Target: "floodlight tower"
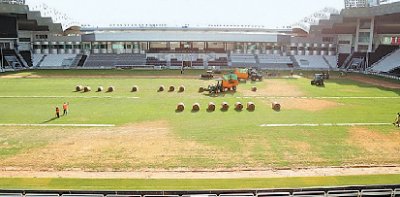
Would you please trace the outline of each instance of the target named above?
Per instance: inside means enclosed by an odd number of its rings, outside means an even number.
[[[392,0],[344,0],[345,4],[345,8],[354,8],[371,7],[378,6],[382,4],[386,4],[388,3],[395,2]]]
[[[25,0],[0,0],[0,4],[14,4],[25,5]]]

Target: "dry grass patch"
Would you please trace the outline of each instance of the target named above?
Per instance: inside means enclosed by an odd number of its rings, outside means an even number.
[[[398,163],[400,160],[400,132],[398,132],[387,134],[382,133],[371,130],[364,128],[355,127],[350,129],[350,137],[347,139],[347,143],[358,148],[363,152],[362,157],[356,160],[368,161],[372,163],[376,163],[380,164],[385,163],[391,163],[393,162]]]
[[[115,128],[93,128],[83,129],[76,133],[54,142],[44,147],[31,150],[25,152],[4,160],[0,162],[1,166],[6,167],[18,167],[23,168],[27,167],[31,170],[55,169],[62,170],[72,169],[95,170],[116,169],[133,170],[138,170],[148,168],[161,168],[168,165],[175,166],[183,165],[179,158],[202,157],[224,155],[223,153],[219,153],[217,149],[197,142],[185,139],[181,139],[171,133],[168,123],[163,121],[136,124],[128,125]]]
[[[289,84],[289,83],[283,80],[266,80],[266,81],[262,83],[266,83],[266,86],[262,87],[258,87],[257,91],[255,92],[251,90],[244,90],[242,91],[245,96],[272,96],[293,97],[297,97],[306,95],[297,87],[297,86]]]
[[[266,139],[259,136],[246,135],[241,137],[237,138],[237,142],[238,152],[234,155],[236,156],[226,159],[231,160],[233,159],[235,164],[243,166],[236,166],[239,168],[255,168],[259,167],[262,168],[269,167],[265,164],[271,164],[276,163],[279,159],[272,149],[270,142]]]
[[[318,163],[325,162],[325,159],[319,157],[312,151],[314,150],[310,144],[306,142],[291,140],[282,140],[281,143],[283,147],[285,147],[286,151],[282,153],[285,160],[297,166],[305,165],[302,167],[307,167],[308,165],[309,164],[314,163],[312,164]]]
[[[335,108],[340,106],[344,104],[342,104],[337,102],[327,100],[315,99],[311,99],[291,98],[280,98],[282,99],[277,99],[268,101],[267,104],[269,105],[274,102],[278,102],[281,106],[282,110],[301,110],[306,111],[315,112],[323,110]]]

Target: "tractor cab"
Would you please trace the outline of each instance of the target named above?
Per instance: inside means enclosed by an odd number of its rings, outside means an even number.
[[[325,77],[324,74],[316,74],[315,73],[314,78],[311,82],[311,85],[322,86],[324,86],[324,81]]]
[[[201,75],[201,78],[204,79],[210,79],[214,78],[213,71],[212,70],[208,70],[206,73]]]

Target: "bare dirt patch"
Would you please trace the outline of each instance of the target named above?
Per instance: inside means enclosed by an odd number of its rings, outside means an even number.
[[[347,142],[351,145],[355,146],[367,154],[360,154],[364,157],[358,160],[369,161],[372,163],[392,163],[400,161],[400,132],[387,134],[376,132],[370,129],[362,128],[355,127],[355,128],[350,129],[350,136]]]
[[[108,179],[112,178],[119,179],[224,179],[247,178],[267,178],[290,177],[303,177],[326,176],[339,176],[364,175],[400,174],[400,167],[396,166],[390,167],[361,167],[325,168],[312,168],[290,169],[264,169],[240,171],[241,170],[223,171],[200,171],[196,172],[183,170],[179,171],[153,171],[131,172],[100,172],[74,171],[30,171],[14,169],[0,171],[0,177],[10,178],[14,177],[23,178],[81,178],[104,179]]]
[[[365,76],[353,75],[349,76],[346,76],[347,79],[350,79],[355,81],[364,83],[377,86],[380,87],[388,88],[393,89],[400,89],[400,83],[396,83],[383,80],[376,79]]]
[[[266,104],[270,104],[273,102],[277,102],[282,105],[282,110],[288,109],[289,110],[301,110],[313,112],[329,109],[335,108],[344,105],[337,102],[333,101],[318,99],[312,99],[292,98],[278,98],[280,99],[269,100],[269,103]]]
[[[8,74],[6,75],[0,76],[0,79],[13,79],[28,78],[41,78],[41,76],[32,74],[23,74],[25,75],[17,74]]]
[[[262,84],[264,86],[260,88],[258,88],[257,92],[254,92],[250,90],[244,90],[243,93],[246,96],[267,96],[272,97],[270,96],[283,97],[295,97],[304,96],[305,94],[297,87],[288,83],[284,80],[279,80],[272,79],[274,80],[266,80],[262,83],[266,83],[266,85]]]

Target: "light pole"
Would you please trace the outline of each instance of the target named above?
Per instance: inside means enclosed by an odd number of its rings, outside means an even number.
[[[0,49],[1,61],[0,67],[0,71],[3,72],[3,65],[4,59],[3,52],[3,48],[1,45]]]

